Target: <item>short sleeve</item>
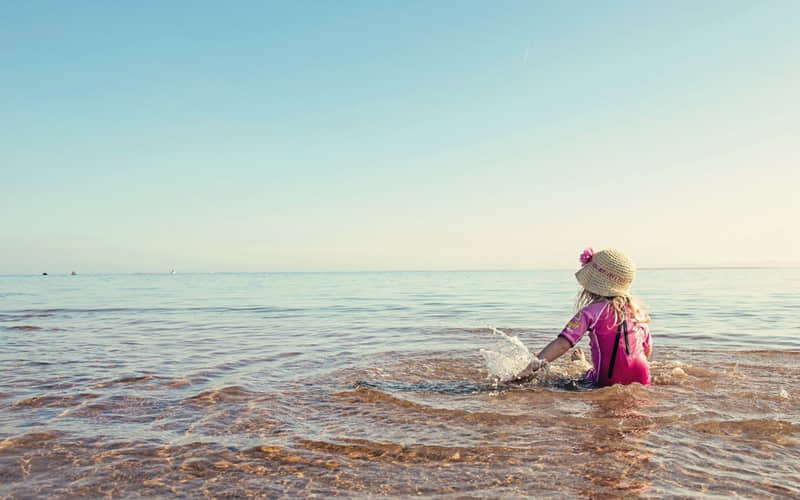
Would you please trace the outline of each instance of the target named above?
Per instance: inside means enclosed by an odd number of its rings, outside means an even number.
[[[585,309],[575,314],[560,333],[559,336],[564,337],[573,346],[579,342],[588,329],[591,322],[591,320]]]

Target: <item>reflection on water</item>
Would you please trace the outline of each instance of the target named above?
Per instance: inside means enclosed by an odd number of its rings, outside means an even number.
[[[654,361],[656,385],[567,390],[559,388],[564,379],[500,387],[486,381],[481,357],[464,353],[388,354],[376,356],[369,365],[347,368],[262,391],[235,385],[209,389],[203,379],[176,379],[146,375],[69,382],[40,376],[27,384],[49,388],[37,397],[17,397],[12,390],[1,397],[4,435],[0,447],[1,492],[13,498],[43,495],[63,497],[110,495],[251,496],[478,494],[485,496],[671,496],[737,493],[747,496],[795,496],[800,493],[796,479],[800,455],[800,403],[782,394],[772,378],[782,372],[781,384],[797,387],[799,354],[759,352],[739,353],[735,366],[703,353],[704,369],[693,368],[698,359],[684,359],[679,377],[675,375],[677,361]],[[764,370],[768,361],[775,371]]]
[[[800,458],[800,349],[737,347],[744,334],[715,350],[686,344],[692,332],[670,342],[654,322],[653,386],[591,388],[579,382],[587,366],[565,355],[525,384],[495,384],[480,350],[496,347],[497,336],[474,316],[465,320],[459,311],[479,306],[487,283],[522,284],[509,276],[488,280],[457,274],[446,278],[388,276],[352,277],[317,276],[306,287],[280,276],[281,288],[271,279],[228,277],[214,285],[204,275],[184,282],[142,277],[127,290],[116,290],[120,278],[64,284],[62,291],[34,291],[1,299],[0,330],[5,348],[0,355],[0,498],[151,497],[397,497],[425,495],[452,497],[695,497],[699,496],[798,497]],[[533,319],[529,328],[513,322],[502,330],[534,349],[550,340],[561,325],[544,327]],[[529,315],[522,295],[485,291],[486,300],[511,318]],[[555,287],[546,274],[527,290]],[[312,289],[330,292],[311,299],[305,295]],[[20,288],[39,286],[17,280],[8,282]],[[209,307],[195,305],[205,296]]]

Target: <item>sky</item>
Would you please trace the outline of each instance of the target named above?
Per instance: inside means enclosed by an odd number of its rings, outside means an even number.
[[[583,248],[619,247],[643,267],[800,265],[800,34],[800,1],[446,1],[295,1],[0,2],[0,274],[136,272],[188,272],[523,269],[575,268]]]

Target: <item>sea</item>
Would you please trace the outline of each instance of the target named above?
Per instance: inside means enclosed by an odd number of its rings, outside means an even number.
[[[653,384],[593,388],[582,380],[588,364],[570,352],[523,383],[504,383],[501,372],[552,341],[570,318],[578,290],[571,270],[526,271],[152,274],[0,276],[0,498],[486,498],[800,498],[800,268],[737,268],[733,269],[640,269],[632,292],[649,307],[653,345],[651,364]],[[576,345],[588,354],[588,337]]]

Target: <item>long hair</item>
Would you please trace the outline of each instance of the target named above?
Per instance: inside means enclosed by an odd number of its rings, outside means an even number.
[[[613,307],[615,320],[613,325],[618,325],[629,317],[633,318],[637,323],[646,323],[650,322],[650,318],[646,311],[647,307],[634,297],[629,295],[621,296],[611,296],[607,297],[592,293],[582,288],[577,297],[575,307],[576,312],[593,303],[601,301],[609,301]]]

